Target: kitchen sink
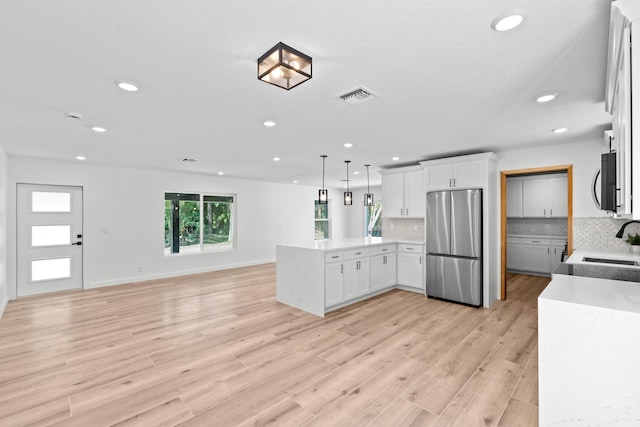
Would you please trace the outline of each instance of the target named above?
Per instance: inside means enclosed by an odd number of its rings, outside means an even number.
[[[607,264],[611,264],[627,266],[636,266],[640,265],[637,261],[631,260],[625,260],[605,258],[588,257],[584,257],[582,262],[602,263]]]

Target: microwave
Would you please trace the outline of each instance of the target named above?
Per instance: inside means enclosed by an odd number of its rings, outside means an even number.
[[[616,152],[601,154],[601,161],[600,178],[601,188],[600,197],[601,195],[600,209],[612,212],[616,212],[617,206],[617,202],[616,198],[617,194],[616,169]]]

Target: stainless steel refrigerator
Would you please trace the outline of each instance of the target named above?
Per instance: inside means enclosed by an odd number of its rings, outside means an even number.
[[[426,232],[426,292],[428,296],[449,300],[481,307],[483,292],[482,269],[482,189],[477,189],[427,192]]]

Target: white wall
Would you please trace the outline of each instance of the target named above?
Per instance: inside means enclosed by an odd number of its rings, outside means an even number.
[[[2,146],[0,146],[0,317],[2,317],[8,301],[8,248],[7,235],[8,221],[7,217],[8,209],[8,181],[9,177],[8,170],[8,158]]]
[[[503,171],[530,168],[573,164],[573,216],[577,218],[598,217],[607,217],[606,213],[596,208],[593,202],[591,194],[591,185],[594,174],[600,168],[600,154],[606,151],[605,147],[601,140],[597,140],[541,147],[537,148],[508,151],[497,153],[499,156],[498,171]]]
[[[335,206],[335,211],[342,216],[342,221],[339,225],[339,232],[342,238],[356,238],[365,236],[364,229],[364,195],[368,190],[365,188],[351,189],[353,196],[353,205],[349,206],[344,205],[342,197],[345,190],[339,190],[339,199],[336,198],[338,203]],[[374,201],[381,201],[381,186],[374,186],[369,189],[374,195]]]
[[[155,171],[19,158],[10,158],[9,163],[9,186],[8,247],[16,248],[16,235],[15,196],[17,183],[24,183],[83,186],[84,200],[84,287],[88,288],[218,269],[275,261],[275,246],[279,243],[297,243],[314,239],[313,201],[317,194],[317,188],[236,179],[199,174]],[[164,194],[166,192],[213,192],[237,194],[236,249],[232,251],[189,255],[164,256]],[[15,251],[10,251],[8,278],[10,299],[16,297]]]

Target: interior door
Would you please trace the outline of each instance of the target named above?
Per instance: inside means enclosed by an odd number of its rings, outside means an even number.
[[[82,187],[51,186],[24,184],[18,184],[17,189],[17,296],[23,296],[82,288],[82,251]]]

